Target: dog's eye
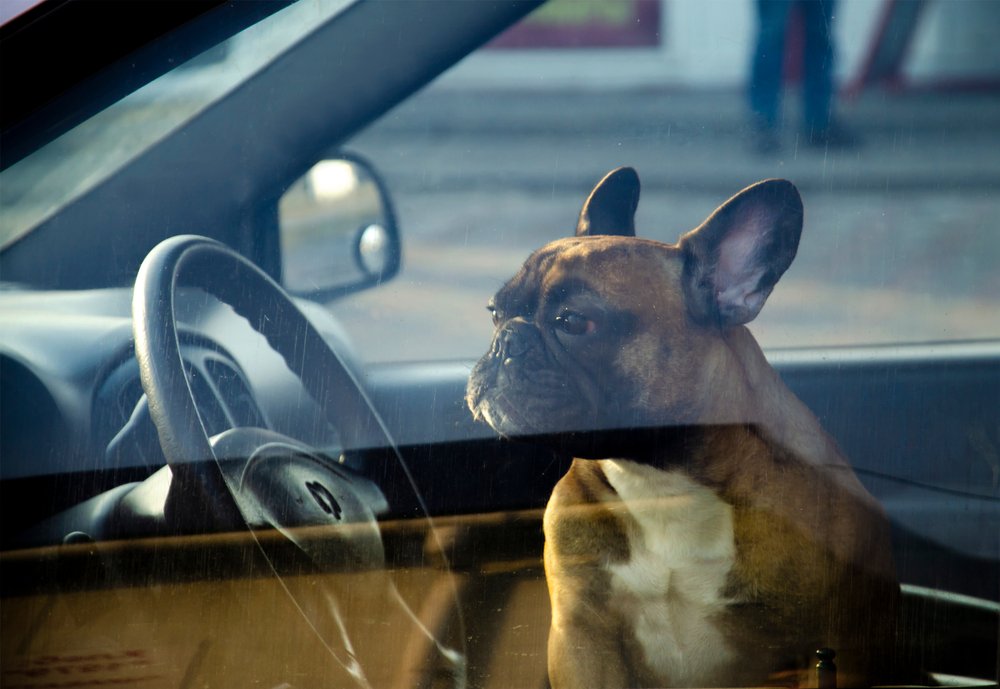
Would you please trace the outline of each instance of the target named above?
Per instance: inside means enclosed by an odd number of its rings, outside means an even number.
[[[582,335],[594,333],[596,329],[596,323],[582,314],[572,311],[567,310],[560,313],[555,319],[557,327],[564,332],[571,335]]]
[[[497,325],[499,322],[499,315],[496,306],[491,302],[487,304],[486,309],[490,314],[494,325]]]

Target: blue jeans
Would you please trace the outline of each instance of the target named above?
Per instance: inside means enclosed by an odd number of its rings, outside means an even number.
[[[786,33],[792,7],[797,4],[801,9],[804,26],[803,71],[803,124],[806,129],[815,132],[825,130],[830,125],[833,94],[834,51],[832,41],[831,24],[835,0],[757,0],[758,28],[756,47],[752,62],[749,86],[749,101],[751,110],[760,125],[777,129],[780,115]]]

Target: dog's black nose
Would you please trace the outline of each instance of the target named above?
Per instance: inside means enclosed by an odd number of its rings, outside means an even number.
[[[519,358],[525,355],[531,348],[533,340],[537,337],[537,332],[534,327],[522,319],[514,319],[504,325],[497,335],[492,349],[494,357],[498,358],[502,361]]]

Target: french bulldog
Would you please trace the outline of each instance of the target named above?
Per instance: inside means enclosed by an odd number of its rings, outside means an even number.
[[[719,686],[830,683],[830,674],[816,671],[816,649],[833,649],[840,687],[909,681],[912,673],[896,647],[900,592],[891,555],[888,521],[813,414],[781,381],[747,328],[796,254],[803,222],[801,195],[790,181],[769,178],[739,192],[673,245],[635,237],[634,220],[641,185],[634,169],[619,167],[599,182],[583,205],[575,236],[557,240],[536,251],[488,303],[496,329],[491,347],[470,373],[466,401],[473,414],[504,436],[539,436],[572,452],[575,458],[551,495],[544,516],[544,563],[552,610],[548,650],[549,678],[553,688]]]

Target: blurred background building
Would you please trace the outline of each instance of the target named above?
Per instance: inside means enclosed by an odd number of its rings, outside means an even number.
[[[444,83],[450,85],[503,86],[549,88],[554,83],[589,88],[675,87],[730,88],[744,82],[754,33],[754,0],[553,0],[493,43],[491,50],[481,51],[450,72]],[[837,75],[841,83],[853,89],[867,82],[900,87],[953,87],[984,88],[1000,86],[1000,4],[992,0],[837,0],[834,27],[838,49]],[[801,46],[801,32],[793,19],[789,40],[789,63]]]

